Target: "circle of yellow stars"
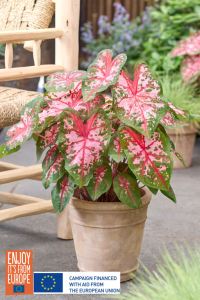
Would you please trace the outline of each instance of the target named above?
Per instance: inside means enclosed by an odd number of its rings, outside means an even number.
[[[48,276],[44,276],[41,280],[41,285],[44,289],[45,290],[50,291],[48,290],[52,290],[55,286],[56,282],[54,278],[52,277],[54,276],[46,275]],[[45,287],[45,286],[44,282],[46,278],[51,278],[53,282],[53,285],[50,287],[49,288]]]

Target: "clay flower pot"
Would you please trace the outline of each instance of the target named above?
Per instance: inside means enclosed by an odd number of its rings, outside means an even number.
[[[69,209],[69,213],[72,229],[79,270],[85,272],[121,272],[121,282],[129,280],[135,276],[139,265],[138,261],[140,254],[147,212],[148,205],[151,199],[151,191],[144,189],[144,195],[142,198],[142,206],[138,209],[134,209],[127,206],[121,202],[102,202],[93,202],[81,200],[73,197],[68,205]]]
[[[169,136],[171,140],[175,145],[175,148],[178,153],[180,153],[184,160],[185,164],[187,168],[191,166],[193,153],[197,130],[190,125],[186,126],[184,126],[176,129],[166,130],[166,131]],[[174,162],[173,168],[176,169],[180,169],[184,168],[183,164],[181,162],[173,152],[172,155]]]

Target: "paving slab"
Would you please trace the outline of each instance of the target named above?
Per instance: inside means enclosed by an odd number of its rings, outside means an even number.
[[[161,251],[163,244],[173,256],[175,252],[175,242],[179,245],[186,242],[193,248],[195,244],[200,244],[200,232],[199,228],[200,218],[200,140],[197,140],[196,144],[191,168],[179,170],[173,170],[171,183],[177,198],[177,204],[175,204],[160,193],[152,198],[148,211],[148,217],[146,223],[140,259],[147,268],[151,271],[156,270],[156,260],[161,258]],[[33,271],[46,272],[78,271],[76,257],[73,240],[69,241],[57,239],[56,218],[55,214],[49,213],[11,220],[0,224],[0,299],[13,299],[13,296],[5,296],[5,250],[33,250]],[[11,190],[15,193],[28,195],[41,198],[46,200],[50,200],[50,189],[45,190],[40,182],[29,180],[25,180],[17,182],[1,185],[0,190],[10,192]],[[36,164],[35,146],[32,140],[25,143],[20,151],[2,159],[3,161],[25,166]],[[25,295],[17,298],[21,300],[38,299],[50,299],[54,300],[61,299],[85,299],[89,300],[96,299],[106,299],[105,295]],[[127,289],[127,283],[121,283],[121,289]],[[5,209],[12,206],[4,204],[1,209]]]

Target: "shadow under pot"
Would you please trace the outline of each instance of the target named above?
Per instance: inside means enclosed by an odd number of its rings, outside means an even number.
[[[78,263],[78,267],[81,272],[120,272],[121,282],[129,280],[135,276],[139,265],[138,260],[139,260],[142,243],[145,224],[147,216],[147,209],[151,199],[151,192],[147,189],[143,189],[142,204],[140,209],[134,209],[127,206],[121,202],[94,202],[86,201],[73,197],[68,205],[69,211],[69,216],[71,223],[75,247]]]

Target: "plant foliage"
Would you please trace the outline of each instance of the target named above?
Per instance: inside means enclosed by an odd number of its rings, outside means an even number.
[[[58,181],[52,191],[52,201],[56,211],[62,211],[69,201],[75,190],[79,192],[84,200],[105,202],[120,201],[133,208],[139,208],[141,204],[140,182],[154,191],[160,190],[169,198],[175,202],[175,196],[170,185],[170,181],[173,163],[171,153],[176,151],[164,129],[165,125],[162,121],[170,111],[178,121],[176,126],[182,126],[190,117],[190,113],[180,110],[170,103],[163,96],[161,85],[147,64],[143,62],[136,63],[133,82],[129,77],[127,71],[123,66],[126,60],[126,55],[122,54],[114,58],[111,50],[103,50],[89,67],[87,72],[77,71],[62,73],[58,72],[48,77],[46,87],[48,91],[42,98],[38,98],[27,104],[22,110],[21,121],[9,129],[7,135],[8,141],[5,149],[14,149],[33,136],[36,142],[38,159],[47,150],[42,164],[43,170],[43,178],[42,182],[45,188],[49,187],[51,183]],[[109,86],[112,91],[112,97],[99,93],[105,91]],[[167,128],[173,128],[174,124],[168,124]]]

